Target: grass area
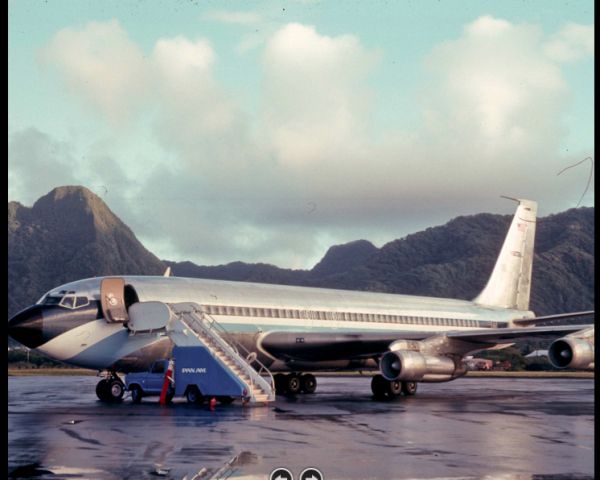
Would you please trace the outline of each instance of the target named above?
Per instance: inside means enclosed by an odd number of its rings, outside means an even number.
[[[83,375],[92,376],[98,375],[96,370],[74,368],[54,368],[50,367],[46,368],[11,368],[9,365],[8,372],[8,376],[38,376],[42,375],[57,376],[79,376]]]
[[[465,377],[492,378],[497,377],[504,378],[595,378],[594,371],[469,371]],[[98,372],[94,370],[79,368],[64,368],[48,367],[32,368],[24,367],[20,368],[8,366],[8,376],[33,376],[38,375],[61,376],[78,376],[82,375],[91,376],[96,376]],[[311,372],[317,376],[326,377],[350,377],[365,376],[369,377],[379,373],[375,371],[366,371],[364,372]]]
[[[513,378],[594,378],[594,371],[469,371],[466,376],[471,377],[490,378],[494,377]]]
[[[492,378],[496,377],[503,378],[594,378],[594,371],[469,371],[465,377]],[[365,372],[312,372],[314,375],[324,377],[349,377],[364,376],[368,377],[373,376],[379,373],[378,371]]]

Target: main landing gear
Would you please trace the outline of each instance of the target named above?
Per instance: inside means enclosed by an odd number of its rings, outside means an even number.
[[[283,395],[287,394],[294,395],[300,393],[312,394],[316,391],[317,385],[317,381],[315,376],[309,373],[300,374],[296,373],[285,374],[279,373],[274,376],[276,392],[277,395]]]
[[[110,372],[108,376],[99,382],[96,387],[96,394],[101,401],[108,403],[115,403],[121,401],[125,391],[125,387],[122,381],[115,372]]]
[[[376,400],[390,400],[399,396],[402,394],[409,396],[415,395],[417,390],[417,382],[393,381],[389,381],[379,374],[372,377],[371,388],[373,395]]]

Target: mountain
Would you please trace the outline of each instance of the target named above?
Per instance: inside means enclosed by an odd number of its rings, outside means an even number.
[[[485,213],[458,217],[441,226],[433,227],[388,243],[379,249],[365,239],[331,247],[322,259],[310,270],[290,270],[262,263],[252,264],[237,262],[216,266],[201,266],[188,262],[162,261],[145,249],[128,227],[115,216],[101,199],[84,187],[60,187],[41,198],[30,209],[14,201],[8,204],[8,246],[9,316],[35,301],[46,291],[60,284],[86,277],[122,274],[162,274],[167,265],[171,266],[172,274],[176,276],[361,290],[468,299],[474,298],[484,286],[492,270],[512,217]],[[538,219],[532,284],[531,307],[538,315],[592,309],[594,305],[594,208],[578,208]]]
[[[314,285],[317,278],[330,278],[336,275],[344,273],[363,264],[372,255],[378,251],[377,247],[365,240],[358,240],[346,244],[333,246],[329,249],[321,261],[311,270],[297,270],[285,269],[262,263],[250,264],[242,262],[233,262],[225,265],[213,266],[199,266],[189,261],[179,262],[164,261],[167,265],[171,266],[174,275],[183,277],[204,278],[223,280],[239,281],[293,285]]]
[[[57,188],[40,198],[30,209],[17,202],[8,202],[8,283],[9,287],[8,310],[9,316],[38,300],[43,293],[56,286],[74,280],[96,276],[119,274],[162,274],[166,268],[163,262],[143,247],[132,232],[107,206],[99,197],[84,187],[67,186]]]
[[[343,288],[453,298],[472,299],[482,290],[490,275],[509,226],[512,216],[479,214],[455,218],[443,226],[430,228],[384,245],[368,262],[339,276],[319,282],[323,286],[330,286],[334,283]],[[534,260],[530,308],[539,315],[593,309],[594,305],[594,208],[579,208],[538,219]]]
[[[379,249],[364,240],[331,247],[323,259],[311,270],[296,270],[280,269],[271,265],[234,263],[216,267],[201,267],[189,262],[177,263],[169,261],[174,275],[208,278],[359,290],[465,299],[472,299],[482,290],[490,275],[513,215],[483,214],[460,216],[441,226],[431,228],[388,243]],[[594,208],[579,208],[538,219],[530,307],[538,315],[594,309]]]
[[[346,244],[333,246],[329,248],[322,260],[311,270],[311,275],[315,277],[326,277],[328,276],[342,274],[362,265],[368,261],[371,256],[379,251],[371,242],[364,240],[358,240]]]
[[[179,262],[174,262],[165,260],[165,264],[171,267],[173,276],[197,278],[204,278],[220,280],[239,281],[262,283],[267,283],[289,285],[304,285],[308,278],[308,271],[300,270],[283,269],[272,265],[263,263],[251,264],[237,261],[225,265],[211,266],[199,266],[189,261]]]
[[[544,218],[538,223],[539,240],[536,245],[532,283],[534,287],[531,301],[533,310],[546,313],[594,309],[594,208],[578,208]]]

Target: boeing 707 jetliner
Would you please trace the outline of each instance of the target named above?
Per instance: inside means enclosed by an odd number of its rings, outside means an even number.
[[[236,354],[243,350],[244,363],[260,368],[260,373],[278,372],[274,383],[278,392],[311,393],[316,390],[316,379],[309,371],[380,371],[372,378],[371,386],[375,399],[415,394],[418,382],[443,382],[455,379],[467,373],[463,358],[472,352],[507,346],[520,339],[535,338],[555,339],[549,348],[549,359],[555,367],[588,368],[594,361],[594,327],[587,325],[555,326],[535,326],[553,319],[593,314],[586,312],[537,317],[529,308],[537,203],[529,200],[515,199],[519,204],[489,280],[479,295],[472,301],[390,294],[171,277],[131,276],[99,277],[72,282],[50,290],[34,305],[20,312],[9,321],[9,335],[24,345],[71,365],[94,369],[107,373],[96,389],[100,400],[113,401],[123,397],[124,385],[118,374],[145,370],[157,359],[170,358],[174,345],[185,343],[190,333],[208,347],[226,342]]]

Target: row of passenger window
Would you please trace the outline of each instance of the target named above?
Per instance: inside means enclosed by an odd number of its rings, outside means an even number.
[[[406,316],[380,314],[345,312],[334,312],[288,309],[264,308],[212,305],[205,305],[206,313],[214,315],[223,315],[252,317],[275,318],[306,319],[315,320],[376,322],[410,324],[442,326],[471,327],[499,326],[496,324],[492,324],[475,320],[462,319]]]

